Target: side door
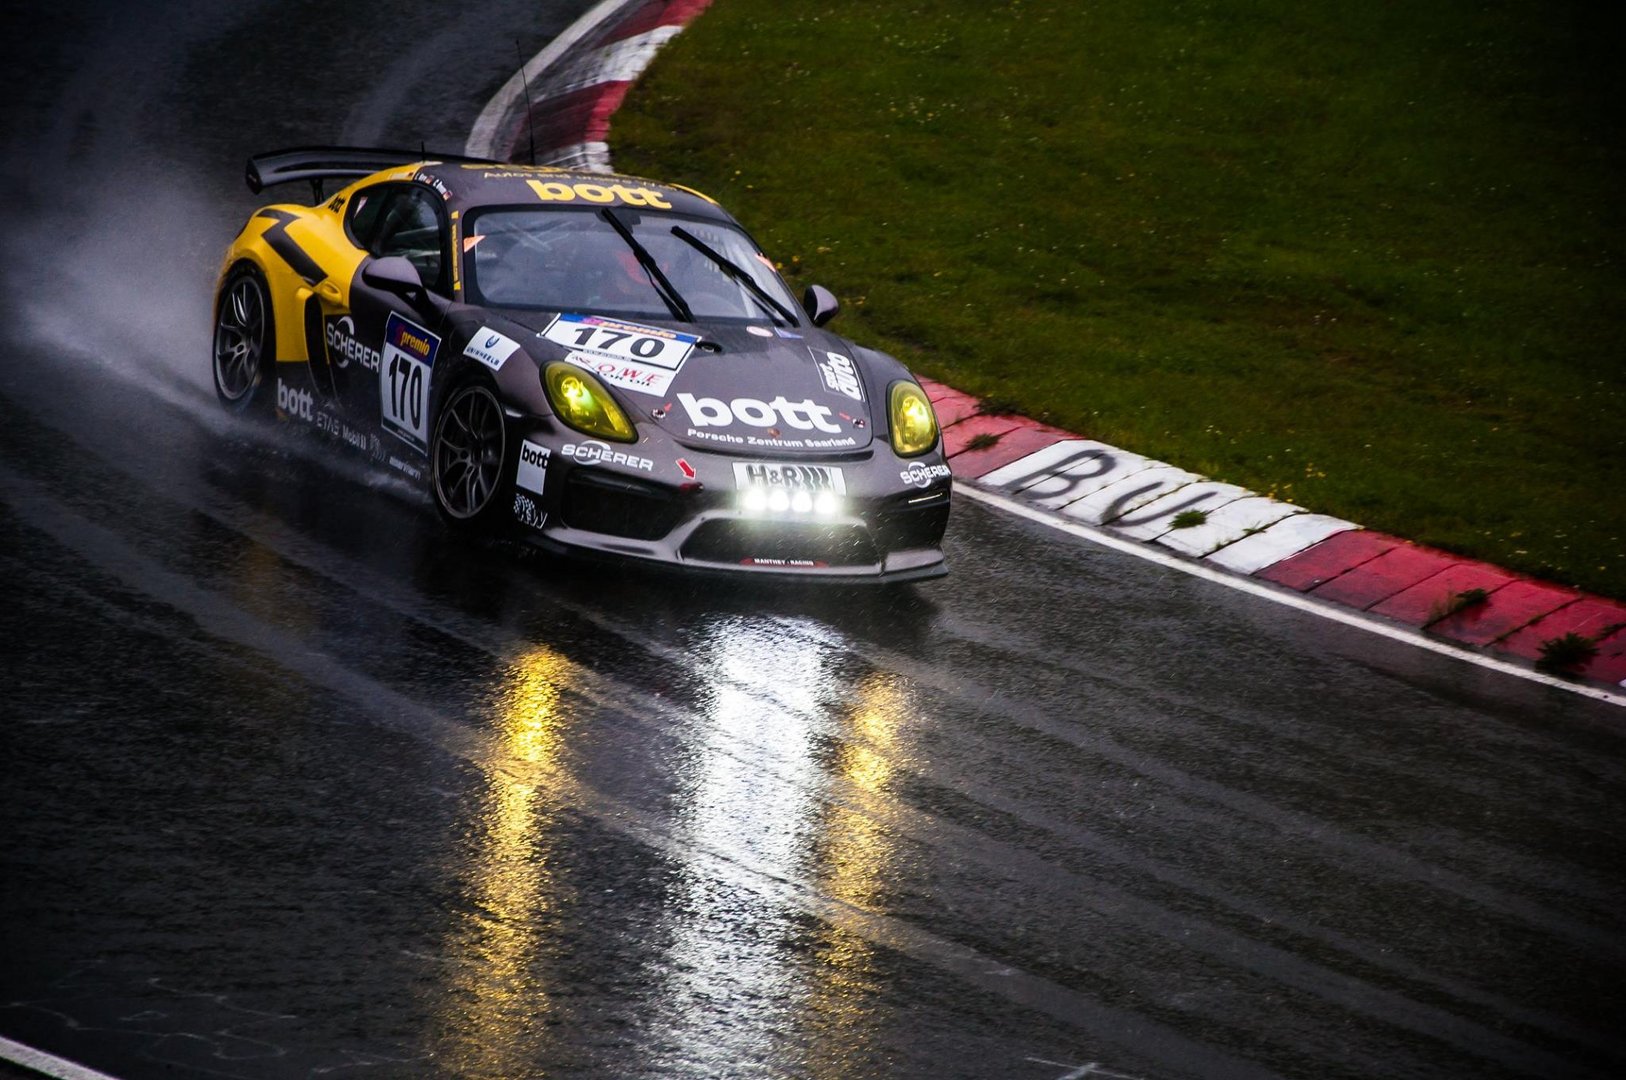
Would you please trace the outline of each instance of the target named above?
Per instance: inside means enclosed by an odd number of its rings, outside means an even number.
[[[405,257],[416,269],[427,290],[446,296],[450,294],[449,221],[443,200],[432,188],[412,182],[389,182],[356,193],[345,223],[352,240],[368,253],[351,284],[349,312],[330,320],[327,335],[330,357],[334,358],[334,379],[347,414],[363,424],[375,424],[383,432],[386,449],[403,445],[420,454],[427,454],[431,377],[442,347],[440,320],[430,305],[366,283],[365,268],[374,260],[394,256]]]

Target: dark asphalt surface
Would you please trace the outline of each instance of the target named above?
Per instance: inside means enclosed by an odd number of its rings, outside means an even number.
[[[319,444],[220,415],[207,382],[208,310],[217,258],[254,201],[240,185],[242,158],[278,145],[345,140],[459,148],[474,114],[509,72],[588,4],[367,5],[152,3],[131,14],[80,2],[8,12],[4,39],[27,44],[27,63],[7,71],[5,277],[0,326],[0,632],[6,651],[0,742],[0,1034],[123,1078],[502,1077],[1607,1077],[1626,1073],[1622,712],[1316,619],[961,503],[949,530],[950,578],[899,592],[771,589],[561,562],[509,547],[472,548],[445,535],[420,492],[326,458]]]

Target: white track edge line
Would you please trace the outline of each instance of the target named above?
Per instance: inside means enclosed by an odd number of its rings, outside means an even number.
[[[1293,608],[1488,669],[1619,706],[1626,706],[1626,694],[1601,687],[1572,682],[1434,639],[1419,631],[1378,620],[1359,611],[1341,608],[1270,585],[1111,534],[1078,521],[1067,520],[956,478],[954,485],[955,492],[985,504],[1097,544]]]
[[[116,1080],[116,1078],[0,1036],[0,1059],[59,1080]]]

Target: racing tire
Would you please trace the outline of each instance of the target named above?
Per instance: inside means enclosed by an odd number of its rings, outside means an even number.
[[[212,367],[215,389],[222,404],[230,411],[241,413],[249,411],[268,396],[266,388],[274,359],[275,330],[268,290],[262,275],[250,265],[233,269],[217,297]]]
[[[483,381],[473,380],[452,387],[438,413],[430,447],[430,486],[437,511],[451,526],[468,531],[491,532],[509,509],[502,497],[510,483],[509,438],[503,408],[493,389]]]

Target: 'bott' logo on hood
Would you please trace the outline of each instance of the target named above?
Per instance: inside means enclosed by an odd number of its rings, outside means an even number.
[[[844,428],[831,420],[832,410],[808,398],[793,403],[781,395],[768,402],[753,398],[741,397],[726,401],[712,397],[697,397],[688,393],[679,393],[676,397],[687,413],[690,422],[695,428],[726,427],[738,424],[765,429],[783,426],[802,431],[816,430],[838,435]]]

